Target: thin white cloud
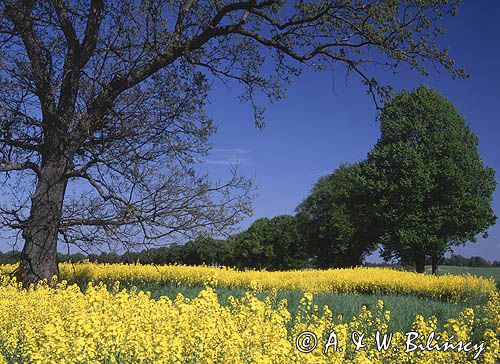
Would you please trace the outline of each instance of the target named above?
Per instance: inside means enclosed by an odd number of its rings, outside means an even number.
[[[217,153],[222,153],[241,154],[247,154],[251,152],[251,150],[240,148],[216,148],[212,150],[212,152]]]
[[[249,159],[212,159],[210,160],[206,160],[203,162],[204,164],[215,165],[241,165],[249,163]]]
[[[211,158],[203,161],[204,164],[213,165],[240,165],[247,164],[252,160],[245,155],[251,154],[251,150],[242,148],[223,148],[216,148],[211,151]]]

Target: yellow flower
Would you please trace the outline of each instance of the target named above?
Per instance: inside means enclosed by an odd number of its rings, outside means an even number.
[[[241,272],[225,268],[171,266],[157,267],[142,265],[102,265],[86,263],[75,265],[75,272],[67,265],[61,265],[62,277],[69,281],[82,272],[92,280],[83,294],[78,286],[61,281],[53,288],[43,284],[34,289],[22,289],[15,281],[4,278],[0,279],[0,363],[240,363],[390,363],[395,362],[421,364],[458,363],[493,363],[500,358],[499,338],[500,328],[500,299],[491,281],[472,277],[430,277],[375,268],[361,268],[320,271],[262,272]],[[381,300],[372,313],[366,306],[350,321],[346,321],[327,305],[321,309],[314,303],[314,293],[328,292],[360,292],[414,294],[435,298],[441,296],[452,301],[474,296],[486,297],[489,301],[481,307],[465,309],[462,313],[444,324],[445,330],[437,333],[438,323],[436,318],[415,317],[413,329],[423,335],[433,332],[445,339],[470,340],[479,335],[486,346],[479,360],[473,360],[473,353],[446,351],[405,352],[405,333],[394,333],[392,346],[397,350],[377,351],[375,335],[377,331],[386,332],[391,315]],[[195,299],[188,299],[180,294],[173,300],[165,297],[155,300],[146,292],[120,289],[119,279],[127,283],[146,281],[161,283],[168,282],[191,285],[200,283],[206,286]],[[287,308],[287,301],[277,301],[277,289],[300,290],[304,292],[297,317],[292,317]],[[306,330],[317,335],[318,348],[308,355],[296,349],[297,336]],[[213,286],[246,287],[248,292],[240,298],[230,297],[227,305],[221,305]],[[355,352],[349,336],[354,330],[366,333],[366,347]],[[338,346],[346,349],[322,353],[332,331],[337,334]],[[272,291],[269,297],[260,300],[255,292],[264,289]],[[98,281],[103,279],[116,281],[111,291]]]

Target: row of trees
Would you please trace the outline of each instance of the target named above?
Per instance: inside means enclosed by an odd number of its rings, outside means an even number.
[[[144,249],[140,251],[128,251],[122,254],[114,252],[103,252],[99,254],[84,254],[80,253],[68,254],[58,253],[58,262],[80,262],[85,260],[101,263],[133,263],[154,264],[217,265],[234,266],[241,269],[252,268],[274,270],[296,269],[314,265],[309,264],[309,257],[306,250],[298,244],[303,242],[296,233],[288,234],[287,227],[295,225],[293,216],[285,215],[270,219],[264,218],[256,221],[247,231],[224,240],[209,238],[199,238],[183,244],[174,244],[162,247]],[[20,258],[20,251],[12,251],[5,253],[0,253],[0,264],[13,263],[18,262]]]
[[[174,244],[160,248],[144,249],[140,251],[130,251],[120,254],[113,252],[102,252],[98,254],[88,254],[79,253],[65,254],[58,252],[58,262],[65,262],[78,263],[87,261],[97,263],[113,264],[118,263],[136,264],[137,263],[162,265],[166,264],[199,265],[204,264],[216,266],[218,265],[235,266],[241,269],[245,268],[241,263],[240,257],[249,253],[245,250],[237,252],[232,245],[236,240],[220,240],[204,238],[194,240],[182,245]],[[457,254],[452,254],[441,259],[440,264],[448,266],[477,267],[489,268],[494,267],[500,267],[500,261],[489,261],[482,257],[478,256],[465,257]],[[296,257],[291,264],[284,264],[280,263],[275,267],[263,261],[253,260],[248,267],[257,267],[269,269],[287,269],[312,268],[316,266],[313,259],[302,256],[302,260]],[[16,250],[5,252],[0,252],[0,264],[14,264],[20,261],[21,252]],[[369,266],[378,266],[385,267],[394,265],[387,263],[364,263]],[[272,252],[276,247],[271,245],[262,250]],[[284,215],[277,218],[290,220],[291,216]],[[427,259],[425,265],[430,265],[431,261]],[[257,254],[257,258],[265,256]]]
[[[218,240],[212,239],[198,239],[183,245],[174,244],[160,248],[144,249],[140,251],[131,251],[120,254],[113,252],[102,252],[99,254],[87,254],[79,253],[65,254],[58,252],[58,262],[66,262],[79,263],[85,261],[110,264],[121,263],[135,264],[135,263],[160,265],[167,264],[198,265],[204,264],[211,265],[217,265],[219,264],[230,265],[230,262],[239,261],[234,254],[234,250],[228,249],[231,245],[231,241]],[[489,261],[479,256],[463,257],[462,255],[452,254],[448,257],[443,257],[440,263],[447,266],[480,267],[500,267],[500,261]],[[0,252],[0,264],[14,264],[20,261],[21,252],[16,250],[5,252]],[[314,267],[314,262],[310,259],[295,259],[293,264],[284,269]],[[368,263],[369,266],[392,266],[387,263]],[[264,266],[262,263],[258,263],[267,269],[273,269],[273,266]],[[270,251],[274,248],[269,246],[266,250]],[[430,261],[426,261],[426,265],[430,265]],[[236,264],[238,268],[245,268]],[[292,216],[286,216],[287,219]]]
[[[452,266],[475,267],[500,267],[500,261],[495,261],[497,260],[491,262],[482,257],[478,256],[472,256],[468,258],[457,254],[453,254],[449,257],[443,258],[440,264]]]

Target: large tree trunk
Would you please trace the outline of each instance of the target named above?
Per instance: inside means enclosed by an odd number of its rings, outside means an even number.
[[[415,262],[416,272],[419,273],[425,273],[425,254],[421,253],[417,253],[416,255],[415,253]]]
[[[435,254],[433,254],[431,258],[432,262],[432,274],[437,276],[438,272],[439,256]]]
[[[64,175],[65,169],[64,163],[60,161],[50,161],[43,164],[38,179],[37,185],[34,193],[32,197],[30,215],[22,234],[25,241],[17,276],[24,284],[37,283],[39,280],[46,279],[50,281],[54,275],[58,275],[57,254],[57,241],[64,197],[67,184],[67,180]]]

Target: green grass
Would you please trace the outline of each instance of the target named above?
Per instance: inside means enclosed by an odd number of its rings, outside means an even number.
[[[378,299],[383,300],[385,304],[385,308],[391,311],[391,319],[389,325],[389,330],[406,332],[410,329],[416,315],[421,315],[426,318],[437,316],[440,330],[447,319],[455,317],[468,306],[468,305],[439,302],[411,296],[385,295],[326,294],[325,294],[315,294],[313,302],[321,308],[327,304],[335,316],[342,315],[344,321],[350,321],[354,315],[358,315],[363,305],[375,312]],[[195,298],[203,288],[202,286],[170,285],[159,285],[152,283],[145,283],[137,286],[137,290],[149,291],[154,299],[164,296],[174,299],[179,292],[186,297]],[[295,291],[278,291],[277,296],[278,300],[287,299],[287,307],[291,314],[295,316],[303,293]],[[227,304],[229,296],[242,297],[245,293],[246,289],[231,289],[224,287],[217,287],[216,292],[222,306]],[[269,295],[269,292],[260,292],[256,295],[261,299]]]
[[[480,276],[488,278],[493,278],[496,282],[498,288],[500,289],[500,267],[482,268],[471,267],[449,266],[439,266],[438,275],[448,274],[461,275],[469,274],[477,276]],[[431,273],[431,266],[426,266],[427,273]]]
[[[363,305],[372,311],[376,310],[376,304],[379,299],[384,301],[386,309],[391,310],[391,318],[388,330],[404,332],[410,330],[416,315],[422,315],[425,319],[434,316],[438,319],[438,329],[442,329],[442,325],[450,318],[456,318],[459,312],[463,311],[466,307],[472,307],[482,303],[478,301],[457,304],[446,302],[440,302],[413,296],[375,294],[377,295],[322,293],[324,294],[315,294],[313,303],[321,308],[325,305],[329,306],[335,316],[342,315],[344,321],[350,321],[354,315],[358,315]],[[200,285],[196,286],[178,285],[174,283],[168,284],[158,284],[154,282],[144,282],[137,285],[137,290],[149,291],[154,299],[164,296],[174,299],[180,293],[189,298],[195,298],[204,287]],[[454,274],[461,275],[468,274],[494,278],[500,289],[500,268],[480,268],[445,266],[439,266],[439,274]],[[300,300],[303,296],[303,292],[293,291],[278,291],[277,296],[278,300],[286,299],[288,303],[288,309],[292,315],[296,315]],[[240,297],[244,295],[247,290],[243,288],[216,287],[216,291],[221,304],[226,305],[229,296]],[[262,299],[270,294],[269,292],[259,292],[256,296]],[[106,282],[108,287],[113,287],[112,282]],[[121,285],[125,288],[130,289],[132,285]],[[82,288],[87,285],[82,282],[78,282]],[[431,267],[426,267],[429,273]]]

